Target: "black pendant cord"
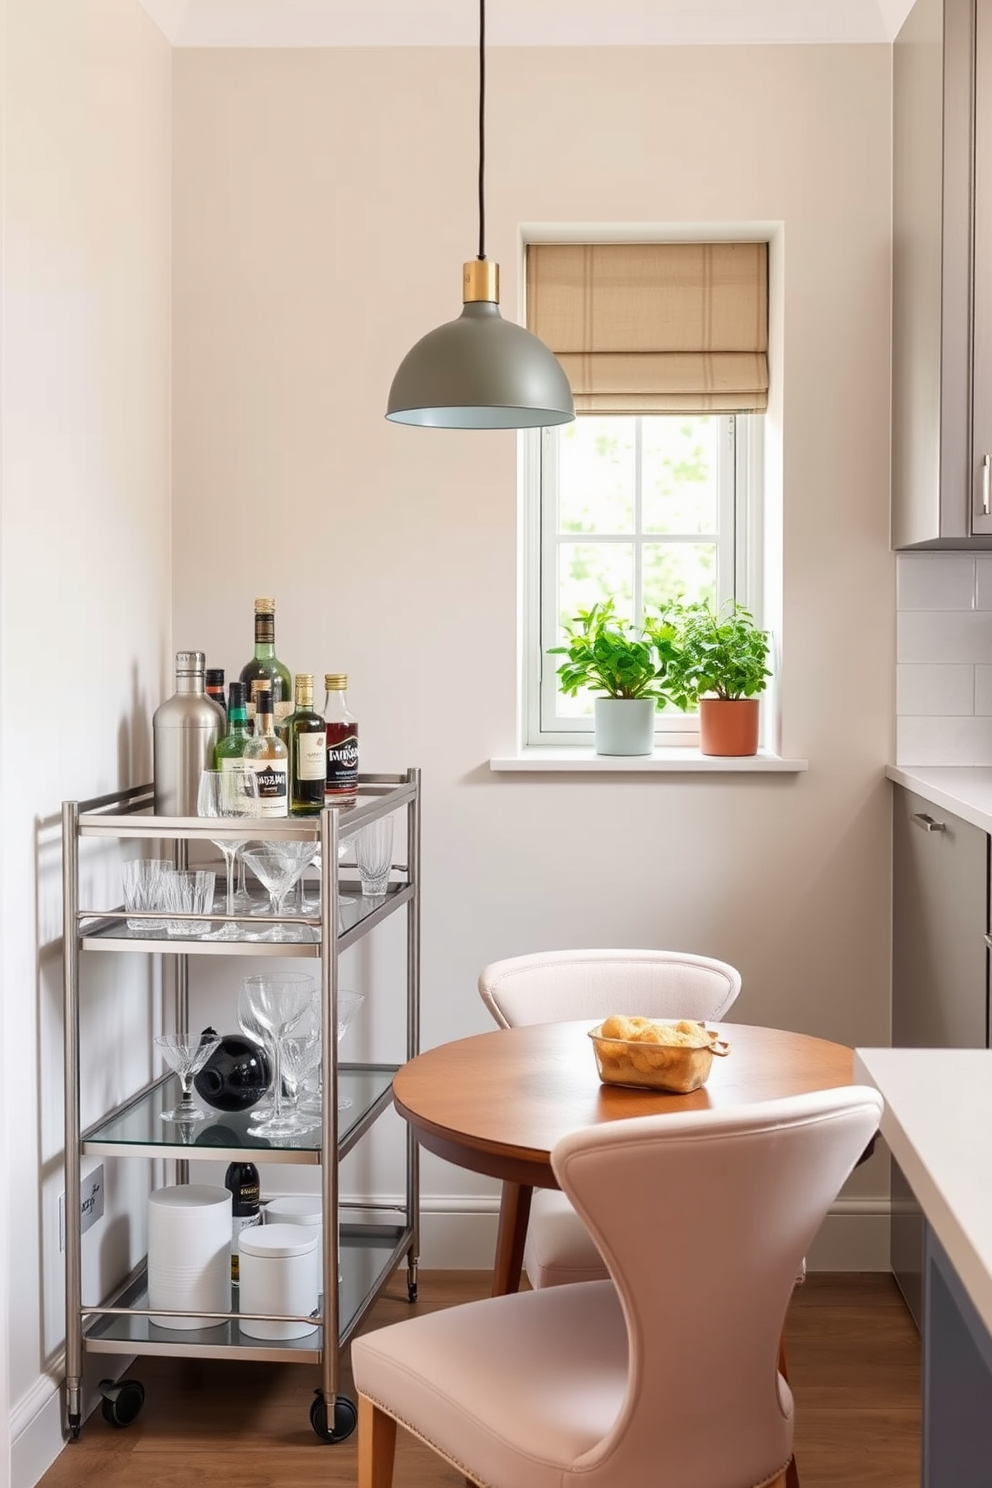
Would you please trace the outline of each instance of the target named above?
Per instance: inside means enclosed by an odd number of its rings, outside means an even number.
[[[485,158],[485,0],[480,0],[479,118],[479,156],[478,179],[479,214],[479,260],[485,260],[485,207],[484,184]]]

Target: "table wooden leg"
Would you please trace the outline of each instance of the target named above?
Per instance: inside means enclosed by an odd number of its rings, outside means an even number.
[[[492,1291],[494,1297],[518,1291],[522,1272],[523,1256],[533,1189],[511,1182],[503,1181]]]

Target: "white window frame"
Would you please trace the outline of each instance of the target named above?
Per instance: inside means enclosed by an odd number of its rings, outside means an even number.
[[[557,626],[558,540],[574,541],[574,536],[557,534],[557,428],[525,431],[521,436],[520,495],[521,562],[520,739],[521,746],[589,746],[593,731],[593,718],[568,718],[557,712],[559,658],[546,654]],[[761,625],[761,586],[763,449],[763,419],[761,415],[717,414],[727,424],[723,435],[734,451],[722,464],[718,476],[717,588],[720,600],[735,598],[751,610]],[[698,730],[698,715],[671,710],[657,715],[655,746],[686,744]],[[640,425],[635,445],[636,487],[635,532],[593,539],[627,544],[658,539],[640,534]],[[680,534],[674,541],[698,541],[714,534]],[[635,612],[641,603],[638,574],[635,578]]]

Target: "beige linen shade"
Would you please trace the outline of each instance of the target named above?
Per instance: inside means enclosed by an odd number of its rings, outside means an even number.
[[[569,380],[578,412],[761,411],[767,407],[768,345],[767,243],[745,243],[533,244],[527,247],[527,326],[555,353]]]

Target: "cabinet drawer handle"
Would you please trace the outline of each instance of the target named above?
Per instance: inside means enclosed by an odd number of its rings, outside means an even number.
[[[942,832],[946,830],[945,823],[937,821],[925,813],[914,813],[911,818],[913,822],[926,832]]]
[[[992,466],[992,457],[987,453],[983,456],[982,469],[982,510],[985,515],[990,515],[990,478],[990,466]]]

